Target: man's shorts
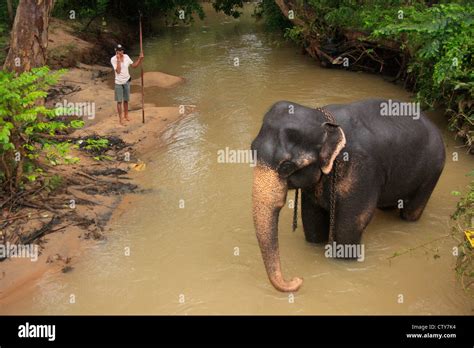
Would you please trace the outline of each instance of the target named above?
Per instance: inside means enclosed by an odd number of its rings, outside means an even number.
[[[115,101],[120,102],[124,101],[128,102],[130,97],[130,82],[126,82],[125,84],[115,84]]]

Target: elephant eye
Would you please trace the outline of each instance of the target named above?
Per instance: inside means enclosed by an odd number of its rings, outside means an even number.
[[[296,164],[290,161],[286,160],[280,164],[278,168],[278,172],[280,176],[285,177],[287,177],[294,172],[297,168]]]

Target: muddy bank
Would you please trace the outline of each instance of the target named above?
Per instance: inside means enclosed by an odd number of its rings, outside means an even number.
[[[89,42],[79,35],[73,35],[74,28],[58,20],[53,20],[52,33],[50,37],[49,62],[54,68],[67,67],[68,71],[51,91],[46,104],[53,107],[57,103],[87,103],[93,106],[93,114],[82,117],[86,124],[84,128],[59,137],[74,144],[70,158],[77,158],[79,162],[72,164],[47,165],[50,179],[47,185],[2,199],[0,222],[2,229],[0,240],[11,245],[33,245],[38,247],[37,259],[12,257],[0,259],[0,312],[2,305],[33,289],[34,281],[47,272],[69,272],[73,270],[75,261],[86,253],[88,248],[105,239],[109,228],[107,224],[113,212],[125,195],[141,193],[142,189],[134,181],[134,173],[145,169],[146,165],[139,160],[145,153],[160,146],[159,136],[167,127],[185,114],[186,110],[179,110],[178,106],[158,106],[152,103],[146,103],[146,124],[142,123],[140,82],[133,81],[129,116],[131,120],[126,127],[119,127],[114,100],[112,68],[106,65],[110,59],[110,49],[117,41],[111,36],[102,41],[95,35]],[[183,82],[182,78],[156,72],[149,74],[148,85],[155,88],[172,88]],[[106,146],[96,147],[93,140],[107,139]],[[127,44],[132,42],[128,39],[124,39]]]
[[[114,51],[114,47],[119,43],[127,47],[134,45],[138,37],[135,28],[131,28],[128,24],[119,21],[115,19],[111,19],[103,25],[102,21],[96,20],[89,25],[80,21],[74,20],[64,20],[56,18],[51,18],[48,33],[47,65],[54,69],[75,67],[79,63],[92,64],[101,64],[108,63]]]

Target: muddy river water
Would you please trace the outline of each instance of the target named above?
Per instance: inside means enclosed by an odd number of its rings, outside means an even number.
[[[68,274],[47,274],[36,284],[34,294],[1,311],[7,313],[68,314],[472,314],[473,302],[462,290],[454,271],[456,257],[451,252],[457,243],[450,235],[449,217],[458,199],[450,194],[454,190],[464,190],[469,180],[465,175],[474,167],[474,159],[465,155],[450,133],[443,131],[447,145],[447,164],[421,220],[415,223],[402,222],[394,211],[378,211],[363,235],[366,259],[362,262],[333,260],[324,257],[324,245],[306,244],[300,223],[296,233],[291,232],[292,209],[285,207],[281,213],[279,239],[285,277],[302,276],[305,280],[301,290],[292,295],[277,292],[268,281],[254,232],[251,214],[252,169],[249,164],[218,163],[218,150],[247,149],[260,128],[263,115],[273,102],[284,99],[314,107],[332,103],[344,103],[370,97],[407,99],[411,96],[400,87],[368,74],[321,68],[292,44],[264,31],[250,16],[251,8],[242,19],[236,21],[209,11],[206,19],[186,28],[168,28],[145,43],[146,71],[158,70],[187,78],[187,83],[170,90],[147,88],[146,99],[161,105],[195,104],[197,109],[169,128],[162,137],[165,146],[143,158],[147,164],[146,170],[138,174],[138,181],[149,193],[127,197],[114,216],[107,240],[91,247]],[[430,114],[442,130],[447,127],[442,115]],[[453,161],[451,153],[459,152],[459,161]],[[71,294],[75,296],[75,304],[70,303]],[[390,259],[395,252],[404,254]]]

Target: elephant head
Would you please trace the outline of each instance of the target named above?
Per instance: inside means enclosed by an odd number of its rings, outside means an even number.
[[[288,105],[297,105],[284,102],[279,102],[266,114],[260,132],[252,144],[252,149],[257,151],[257,165],[254,170],[252,199],[254,224],[259,245],[268,277],[275,288],[280,291],[292,292],[298,290],[302,283],[302,278],[294,278],[287,282],[282,274],[279,252],[278,233],[278,221],[281,208],[285,205],[288,188],[297,188],[311,185],[323,175],[331,172],[335,158],[345,145],[345,136],[342,128],[335,124],[326,122],[324,116],[318,111],[300,106],[295,109],[294,114],[288,114]]]

